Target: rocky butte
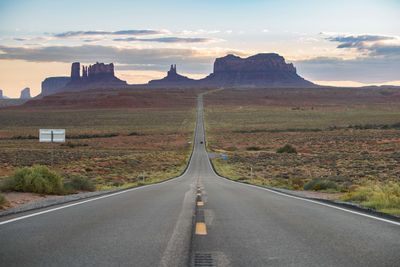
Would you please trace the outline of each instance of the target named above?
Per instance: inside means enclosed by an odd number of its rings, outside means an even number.
[[[112,63],[109,64],[99,63],[98,62],[92,65],[87,66],[83,66],[78,62],[74,62],[71,66],[71,73],[70,77],[50,77],[45,79],[42,83],[42,90],[41,95],[44,96],[61,92],[70,91],[80,91],[93,88],[100,88],[123,87],[127,85],[127,83],[115,77],[114,68],[114,64]]]
[[[306,80],[298,75],[295,67],[291,64],[286,63],[283,57],[275,53],[263,53],[245,58],[243,58],[230,54],[224,57],[217,58],[214,63],[214,71],[204,79],[200,80],[202,84],[225,86],[294,86],[298,87],[302,86],[307,87],[314,86],[314,84]]]
[[[30,89],[29,87],[25,87],[27,88],[22,89],[20,95],[20,99],[29,99],[31,98]]]
[[[158,85],[173,86],[178,85],[176,86],[188,85],[192,85],[195,80],[189,78],[185,76],[181,75],[177,73],[176,65],[171,65],[166,77],[163,78],[158,80],[153,80],[149,82],[149,85]]]
[[[171,65],[166,77],[156,80],[149,81],[148,85],[151,87],[186,87],[194,88],[222,86],[235,87],[317,87],[311,82],[306,80],[297,74],[296,68],[291,63],[287,63],[283,57],[275,53],[262,53],[244,58],[230,54],[215,60],[214,65],[213,72],[205,78],[198,80],[191,79],[178,73],[175,65]],[[70,77],[50,77],[45,79],[42,83],[42,96],[68,91],[80,91],[90,89],[123,88],[130,87],[135,88],[142,85],[129,85],[115,76],[113,63],[107,64],[101,63],[97,63],[87,66],[82,66],[78,61],[71,64],[71,73]]]
[[[109,64],[99,63],[98,62],[92,65],[86,66],[82,66],[82,77],[80,74],[80,62],[74,62],[71,67],[71,77],[70,82],[65,86],[72,89],[75,88],[79,90],[82,87],[102,87],[119,86],[123,86],[127,84],[126,82],[119,79],[115,77],[114,68],[114,64],[112,63]]]
[[[158,87],[165,86],[199,87],[222,86],[226,86],[235,87],[239,86],[246,87],[271,87],[275,86],[280,87],[314,87],[315,85],[298,75],[295,67],[290,63],[286,63],[283,57],[275,53],[261,53],[245,58],[243,58],[230,54],[224,57],[217,58],[214,63],[213,73],[202,79],[198,80],[194,80],[178,74],[175,65],[171,65],[171,68],[168,72],[167,76],[162,79],[149,81],[149,85]]]
[[[0,88],[0,99],[3,99],[3,92]]]

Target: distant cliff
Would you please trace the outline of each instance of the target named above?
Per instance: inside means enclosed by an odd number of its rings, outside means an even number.
[[[265,53],[247,57],[249,58],[242,58],[231,54],[224,57],[218,58],[215,60],[213,73],[201,80],[201,84],[206,84],[224,86],[308,86],[313,86],[314,84],[306,80],[298,75],[294,66],[285,62],[285,59],[280,55],[273,53]]]
[[[3,99],[3,92],[0,88],[0,99]]]
[[[41,95],[44,96],[53,94],[57,93],[62,92],[64,87],[70,82],[71,78],[69,77],[49,77],[44,80],[41,85]]]

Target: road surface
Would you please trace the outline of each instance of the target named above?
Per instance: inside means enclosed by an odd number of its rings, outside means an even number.
[[[129,190],[115,194],[51,208],[0,218],[0,266],[400,266],[400,224],[309,201],[230,181],[217,176],[212,170],[204,144],[203,101],[201,95],[198,100],[198,111],[193,154],[186,172],[181,177],[158,184]]]

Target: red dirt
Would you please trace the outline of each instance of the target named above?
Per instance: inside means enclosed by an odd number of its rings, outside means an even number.
[[[33,99],[18,107],[10,107],[7,109],[22,109],[26,110],[33,109],[87,109],[110,108],[130,108],[134,109],[143,108],[175,108],[190,107],[195,105],[196,96],[199,90],[189,89],[96,89],[79,92],[66,92],[48,96],[38,99]]]
[[[311,108],[319,106],[329,106],[356,105],[381,104],[398,104],[400,101],[400,89],[392,88],[393,89],[383,88],[272,88],[256,89],[226,89],[206,96],[206,100],[207,105],[224,105],[241,107],[242,106],[291,106],[295,108]]]

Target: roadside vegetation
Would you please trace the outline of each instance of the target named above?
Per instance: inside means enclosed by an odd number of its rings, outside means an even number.
[[[354,202],[359,204],[362,206],[373,209],[378,211],[392,214],[396,215],[400,215],[400,183],[396,182],[380,183],[375,183],[371,182],[369,183],[355,188],[343,196],[341,200]]]
[[[39,165],[35,165],[31,167],[20,168],[15,171],[14,175],[4,181],[3,180],[2,191],[10,191],[29,192],[41,194],[64,194],[63,180],[61,176],[55,172],[44,166]]]
[[[4,207],[4,206],[7,202],[3,194],[0,193],[0,209]]]
[[[282,147],[278,148],[276,152],[279,153],[290,153],[297,154],[297,150],[293,146],[289,144],[286,144]]]
[[[131,187],[165,180],[177,176],[182,173],[185,168],[193,146],[188,142],[192,141],[195,122],[195,97],[181,100],[190,102],[178,107],[154,107],[143,109],[130,108],[120,109],[88,109],[83,112],[79,110],[71,109],[53,111],[34,109],[27,112],[23,110],[0,110],[0,180],[3,185],[3,190],[15,192],[34,192],[40,194],[70,194],[84,191],[103,190]],[[38,128],[65,128],[67,135],[67,143],[38,143]],[[7,191],[3,194],[7,198]]]
[[[323,194],[330,198],[349,201],[374,209],[398,215],[398,205],[395,188],[400,186],[400,118],[400,90],[391,90],[387,92],[382,89],[369,90],[344,89],[316,90],[267,89],[255,90],[224,90],[205,97],[207,142],[208,150],[216,154],[224,154],[227,158],[216,157],[211,161],[219,174],[242,182],[301,191],[301,193]]]

